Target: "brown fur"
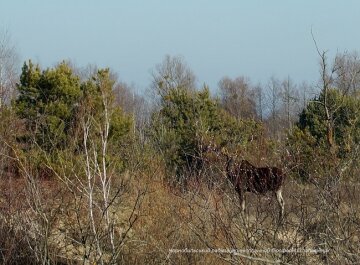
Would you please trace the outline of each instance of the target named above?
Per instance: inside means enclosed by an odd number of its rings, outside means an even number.
[[[249,192],[257,194],[264,194],[268,192],[273,192],[276,197],[280,207],[280,216],[282,217],[284,213],[284,201],[281,193],[283,184],[285,179],[285,175],[281,169],[276,167],[256,167],[246,160],[241,160],[240,163],[237,163],[227,156],[226,169],[226,173],[227,177],[231,182],[234,185],[235,189],[239,196],[239,197],[243,212],[245,209],[245,192]]]

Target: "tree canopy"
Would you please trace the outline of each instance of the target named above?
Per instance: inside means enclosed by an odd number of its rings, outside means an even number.
[[[20,118],[24,119],[26,126],[27,132],[26,139],[34,141],[46,150],[64,147],[68,144],[68,137],[70,133],[79,104],[82,93],[81,89],[80,78],[75,75],[70,67],[64,61],[54,68],[41,71],[40,67],[30,61],[24,64],[18,86],[19,95],[14,104],[15,109]]]

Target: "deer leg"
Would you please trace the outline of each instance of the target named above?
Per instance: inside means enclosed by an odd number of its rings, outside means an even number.
[[[240,190],[239,195],[239,196],[241,207],[241,213],[242,219],[244,222],[245,226],[247,226],[248,218],[248,217],[245,213],[246,206],[245,199],[245,192],[241,192]]]
[[[284,215],[284,207],[285,203],[283,198],[282,195],[282,190],[280,189],[275,192],[276,193],[276,197],[279,205],[280,207],[280,217],[281,219]]]
[[[239,198],[241,206],[241,209],[243,213],[245,212],[245,208],[246,204],[245,203],[245,199],[244,192],[239,192]]]

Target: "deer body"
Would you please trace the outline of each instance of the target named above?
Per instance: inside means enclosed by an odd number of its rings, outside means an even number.
[[[243,159],[240,163],[236,163],[232,158],[227,157],[226,169],[226,173],[227,177],[233,185],[239,197],[242,209],[242,211],[245,211],[245,192],[249,192],[257,194],[263,194],[271,192],[275,195],[279,205],[280,209],[280,217],[282,218],[284,214],[284,201],[282,195],[282,188],[285,176],[281,169],[274,167],[256,167],[247,161]]]

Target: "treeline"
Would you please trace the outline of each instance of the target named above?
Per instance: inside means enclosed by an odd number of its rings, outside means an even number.
[[[46,163],[58,161],[60,155],[75,156],[84,149],[84,137],[90,124],[98,131],[92,135],[95,142],[106,140],[112,157],[121,160],[122,170],[126,168],[132,148],[136,145],[153,150],[164,162],[169,178],[175,181],[188,179],[201,173],[204,168],[204,147],[210,143],[229,149],[235,155],[238,151],[247,156],[256,163],[278,163],[293,169],[294,176],[306,180],[314,176],[314,159],[321,157],[328,161],[351,157],[357,152],[360,136],[359,106],[360,98],[360,64],[356,53],[348,54],[338,54],[332,64],[328,64],[326,54],[322,54],[320,68],[321,74],[319,83],[314,87],[304,84],[296,86],[289,77],[282,81],[272,77],[266,86],[252,85],[249,79],[241,76],[234,79],[226,77],[219,81],[219,89],[215,92],[206,86],[197,89],[195,75],[181,57],[166,56],[163,61],[155,67],[152,73],[153,80],[148,98],[141,96],[134,89],[117,80],[117,76],[108,69],[98,69],[94,67],[79,69],[66,62],[61,62],[55,67],[44,69],[30,61],[24,63],[18,82],[7,79],[15,73],[3,75],[1,106],[2,119],[3,153],[11,158],[10,149],[17,148],[17,154],[31,157],[34,165],[43,175]],[[3,157],[2,172],[16,169],[15,165],[7,165],[8,158]]]

